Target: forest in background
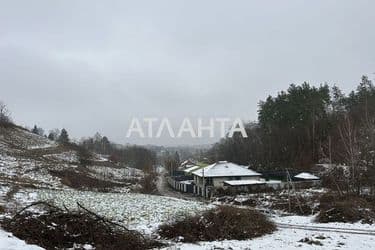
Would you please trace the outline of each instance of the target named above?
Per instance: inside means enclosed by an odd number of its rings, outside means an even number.
[[[237,134],[231,138],[224,138],[213,146],[206,154],[209,161],[228,160],[239,164],[248,165],[257,170],[297,169],[302,170],[310,170],[318,163],[322,163],[349,166],[349,178],[354,183],[375,183],[375,88],[373,83],[367,76],[363,76],[357,88],[346,95],[336,86],[331,87],[327,84],[316,87],[312,86],[306,82],[300,85],[291,85],[286,91],[282,91],[275,96],[269,96],[266,100],[259,103],[258,116],[258,122],[247,124],[248,138],[244,138]]]

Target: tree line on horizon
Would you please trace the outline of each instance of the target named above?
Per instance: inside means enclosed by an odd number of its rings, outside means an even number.
[[[155,152],[143,147],[135,145],[119,145],[112,142],[105,136],[103,136],[97,133],[93,137],[83,138],[81,139],[80,144],[81,145],[88,150],[94,152],[108,156],[110,161],[117,163],[122,164],[139,169],[150,171],[152,167],[156,164],[157,158]]]
[[[336,86],[331,87],[327,84],[315,87],[305,82],[300,85],[291,84],[286,91],[281,91],[275,96],[269,96],[266,100],[259,103],[258,116],[258,122],[247,124],[246,129],[249,138],[244,138],[237,134],[231,138],[224,138],[213,146],[206,154],[207,158],[211,161],[226,160],[240,164],[248,165],[257,170],[295,169],[302,170],[310,170],[318,163],[328,163],[350,166],[349,177],[358,182],[371,181],[375,183],[375,87],[372,81],[366,76],[362,76],[361,80],[357,88],[346,95]]]

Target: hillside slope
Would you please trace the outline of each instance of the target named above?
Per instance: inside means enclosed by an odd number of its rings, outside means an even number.
[[[103,157],[93,153],[89,165],[82,166],[79,161],[79,154],[77,147],[70,145],[61,145],[44,137],[32,133],[19,127],[0,128],[0,200],[3,204],[12,199],[14,194],[25,188],[62,189],[98,190],[126,192],[132,189],[136,189],[139,181],[142,177],[142,171],[124,167],[119,167],[113,164]]]

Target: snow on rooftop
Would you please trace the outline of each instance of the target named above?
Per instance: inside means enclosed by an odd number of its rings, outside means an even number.
[[[189,165],[193,166],[194,164],[194,162],[190,160],[186,160],[180,164],[180,166],[184,166]]]
[[[229,185],[232,186],[240,186],[255,185],[259,185],[266,184],[266,182],[265,181],[257,180],[233,180],[229,181],[224,181],[224,183]]]
[[[237,165],[237,164],[225,161],[220,161],[218,162],[213,164],[197,170],[191,173],[200,177],[204,176],[207,177],[217,177],[238,176],[260,176],[261,174],[249,169],[248,170],[246,166]]]
[[[294,177],[296,178],[308,180],[319,180],[320,178],[316,176],[306,172],[303,172],[295,176]]]
[[[192,167],[185,169],[184,172],[189,173],[198,169],[202,167],[198,166],[192,166]]]

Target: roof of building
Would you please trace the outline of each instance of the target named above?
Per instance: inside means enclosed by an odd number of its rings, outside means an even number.
[[[303,172],[295,176],[294,177],[296,178],[308,180],[319,180],[320,178],[312,174],[305,172]]]
[[[224,181],[224,183],[229,185],[232,186],[242,186],[255,185],[259,185],[266,184],[266,182],[265,181],[257,180],[233,180],[229,181]]]
[[[225,161],[220,161],[218,162],[210,165],[200,169],[193,171],[192,174],[201,177],[204,175],[204,177],[219,177],[238,176],[261,176],[261,174],[249,169],[245,166],[237,165],[237,164]]]
[[[180,166],[193,165],[194,165],[194,162],[191,160],[190,159],[183,161],[180,165]]]
[[[202,167],[200,166],[195,165],[193,166],[188,168],[184,170],[183,171],[187,173],[191,173],[191,172],[196,170]]]

